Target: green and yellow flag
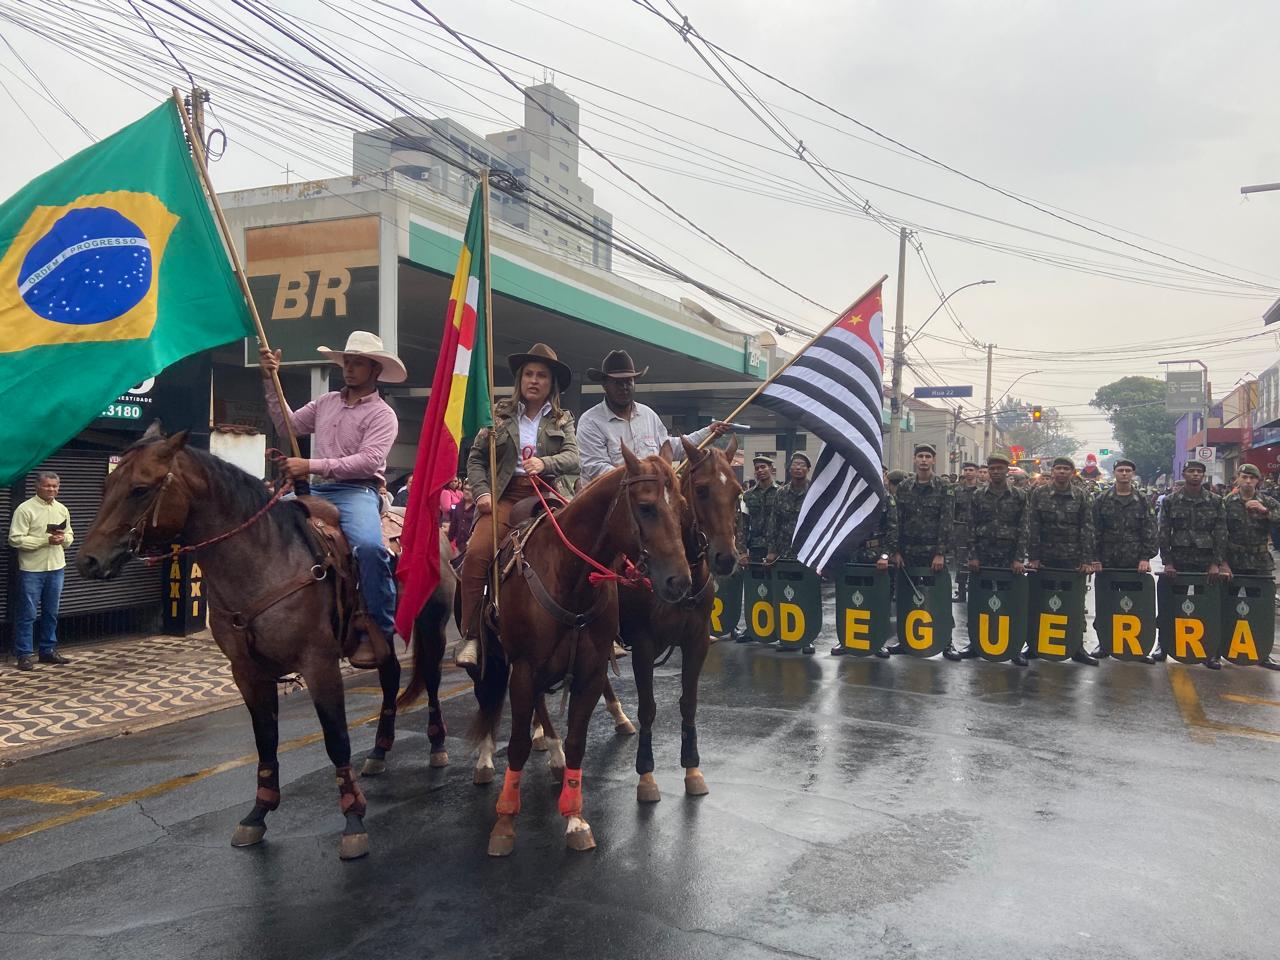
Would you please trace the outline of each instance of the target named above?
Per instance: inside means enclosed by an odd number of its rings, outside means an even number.
[[[144,117],[43,174],[0,206],[0,380],[11,403],[9,413],[0,419],[0,484],[8,483],[37,464],[87,426],[116,397],[185,356],[250,335],[254,328],[190,155],[176,101],[168,101]]]

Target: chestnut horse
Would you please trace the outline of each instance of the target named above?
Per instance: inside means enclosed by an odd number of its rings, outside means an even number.
[[[231,665],[233,678],[251,715],[259,758],[254,806],[232,835],[233,846],[250,846],[264,839],[266,815],[279,806],[277,677],[296,672],[303,676],[323,730],[326,750],[337,775],[340,804],[346,823],[338,852],[343,859],[355,859],[369,852],[363,820],[367,804],[353,772],[340,663],[342,653],[332,576],[319,565],[306,511],[299,501],[281,500],[272,506],[260,480],[208,453],[187,447],[187,431],[165,438],[156,423],[126,452],[106,481],[102,506],[79,551],[78,568],[85,577],[110,579],[146,548],[164,550],[174,539],[199,542],[212,634]],[[384,703],[373,754],[381,759],[394,736],[395,700],[400,678],[399,662],[391,655],[379,668]],[[255,613],[247,624],[235,610],[253,609],[279,593],[279,599]]]
[[[618,630],[618,590],[612,582],[590,583],[591,567],[565,545],[550,519],[541,523],[529,536],[515,558],[518,574],[505,577],[500,586],[498,635],[487,624],[485,670],[474,676],[478,708],[471,736],[482,748],[493,743],[501,717],[504,694],[509,690],[512,715],[504,784],[496,806],[498,817],[489,837],[488,854],[501,857],[515,850],[515,818],[520,808],[520,780],[531,749],[531,725],[536,701],[562,680],[569,692],[567,735],[564,742],[565,768],[558,809],[566,819],[566,844],[575,851],[595,848],[593,833],[582,815],[582,766],[590,717],[601,695]],[[680,530],[684,501],[668,458],[653,455],[641,460],[623,445],[624,465],[596,480],[553,517],[566,541],[597,564],[617,567],[622,555],[636,558],[656,594],[673,604],[689,593],[690,574]]]

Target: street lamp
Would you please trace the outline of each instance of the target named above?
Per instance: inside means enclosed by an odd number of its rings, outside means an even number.
[[[981,285],[993,284],[997,281],[991,280],[982,280],[963,285],[945,296],[907,342],[903,347],[909,346],[914,340],[920,336],[924,328],[933,317],[937,314],[950,298],[961,291],[970,287]]]
[[[1044,371],[1038,370],[1034,370],[1023,374],[1016,378],[993,404],[993,409],[1007,396],[1018,382],[1028,376],[1039,374]]]
[[[994,403],[988,403],[984,421],[984,434],[983,443],[985,451],[989,454],[991,452],[990,445],[994,438],[993,417],[995,408],[1010,392],[1017,383],[1026,377],[1040,373],[1040,370],[1034,370],[1023,374],[1014,379]],[[988,350],[988,396],[990,396],[991,364],[991,349],[989,345]]]

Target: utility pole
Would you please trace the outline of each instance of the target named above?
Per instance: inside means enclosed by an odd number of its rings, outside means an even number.
[[[205,143],[205,129],[204,106],[210,99],[210,95],[207,89],[197,86],[193,86],[188,96],[188,104],[193,128],[202,145]]]
[[[890,441],[886,469],[897,469],[901,459],[900,445],[901,441],[902,395],[902,372],[905,359],[904,324],[905,267],[908,230],[904,227],[900,229],[894,349],[891,386],[891,408]]]
[[[987,358],[984,425],[982,458],[989,456],[992,451],[991,445],[993,432],[992,415],[992,396],[993,344],[987,344]]]

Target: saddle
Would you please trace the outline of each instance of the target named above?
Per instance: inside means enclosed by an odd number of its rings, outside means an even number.
[[[535,496],[522,499],[514,504],[509,515],[509,523],[512,528],[500,543],[496,560],[500,574],[500,580],[505,580],[512,571],[527,540],[548,515],[539,497]],[[565,501],[557,495],[549,493],[545,496],[553,513],[558,513],[565,505]]]

